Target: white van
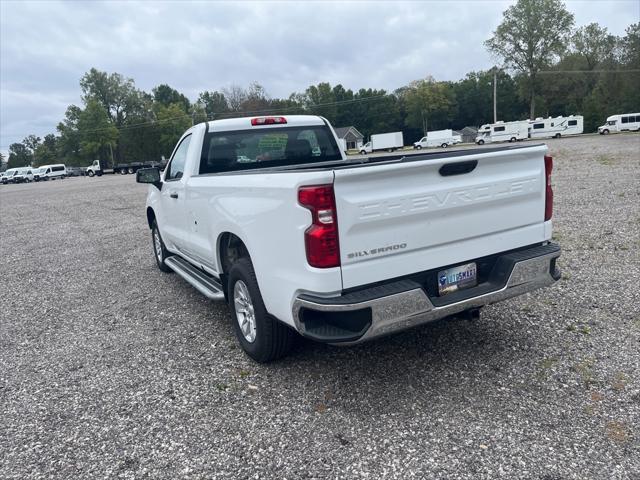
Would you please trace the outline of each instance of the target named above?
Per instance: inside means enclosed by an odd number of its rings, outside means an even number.
[[[413,144],[413,149],[419,149],[427,147],[440,147],[444,148],[462,142],[462,137],[459,135],[455,135],[451,129],[444,130],[427,132],[427,135]]]
[[[44,165],[40,167],[40,170],[43,170],[43,173],[39,174],[41,180],[54,180],[59,178],[61,179],[66,178],[67,174],[66,167],[64,164],[55,164],[53,165]]]
[[[603,134],[616,133],[624,131],[640,131],[640,113],[631,113],[629,114],[620,114],[609,116],[605,124],[598,127],[598,133]]]
[[[505,122],[501,121],[493,124],[486,124],[481,126],[476,137],[475,141],[479,146],[485,143],[502,142],[507,141],[512,142],[527,139],[529,134],[529,122],[526,120],[522,121]]]
[[[31,167],[19,167],[9,169],[4,172],[5,174],[2,178],[2,183],[6,184],[9,183],[16,183],[31,182],[34,178]]]
[[[582,134],[584,125],[583,116],[572,116],[567,117],[559,116],[558,117],[538,118],[529,121],[529,138],[560,138],[566,136]]]

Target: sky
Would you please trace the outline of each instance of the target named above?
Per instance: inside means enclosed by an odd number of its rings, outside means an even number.
[[[473,0],[393,2],[292,1],[233,2],[195,1],[37,1],[0,0],[0,151],[6,155],[10,144],[32,133],[41,137],[54,131],[69,104],[81,104],[79,78],[92,67],[133,78],[138,88],[148,91],[165,82],[194,100],[202,90],[216,90],[233,85],[245,86],[256,80],[273,97],[287,97],[293,92],[302,92],[310,85],[324,81],[350,88],[382,88],[389,91],[430,75],[437,80],[458,80],[468,72],[491,68],[496,62],[482,45],[501,21],[503,11],[514,2],[502,0]],[[640,4],[639,0],[567,0],[566,7],[574,14],[577,26],[597,22],[615,35],[622,35],[629,24],[640,21]]]

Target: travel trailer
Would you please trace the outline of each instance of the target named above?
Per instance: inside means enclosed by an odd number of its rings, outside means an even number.
[[[559,117],[538,118],[529,121],[529,138],[559,138],[563,136],[578,135],[583,133],[583,116],[567,116],[569,117],[557,116]]]
[[[479,145],[487,143],[502,142],[506,141],[513,142],[528,138],[529,124],[528,120],[523,121],[505,122],[501,121],[493,124],[482,125],[479,130],[475,142]]]
[[[630,114],[620,114],[609,116],[605,124],[598,127],[598,133],[602,134],[617,133],[624,131],[640,131],[640,113],[632,113]]]

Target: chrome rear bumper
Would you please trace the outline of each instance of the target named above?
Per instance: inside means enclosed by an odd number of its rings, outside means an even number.
[[[560,248],[553,243],[507,254],[498,259],[505,258],[510,268],[500,274],[503,280],[495,284],[489,283],[461,291],[464,296],[446,304],[447,297],[430,298],[420,284],[411,280],[403,280],[331,298],[315,297],[307,294],[299,295],[294,302],[293,315],[298,331],[303,335],[319,341],[330,343],[354,344],[426,323],[511,298],[554,283],[561,277],[555,261],[560,255]],[[354,324],[350,318],[360,317]],[[323,317],[328,320],[323,324]]]

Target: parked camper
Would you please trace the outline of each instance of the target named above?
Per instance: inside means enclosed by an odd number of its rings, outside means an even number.
[[[529,138],[559,138],[563,136],[583,134],[583,116],[567,116],[569,117],[557,116],[559,117],[538,118],[529,121]]]
[[[455,135],[451,129],[443,130],[428,132],[426,136],[413,144],[414,149],[420,149],[428,147],[440,147],[445,148],[451,145],[462,142],[462,137],[459,135]]]
[[[605,124],[598,127],[598,133],[603,134],[616,133],[624,131],[640,131],[640,113],[632,113],[630,114],[620,114],[609,116]]]
[[[494,124],[490,124],[482,125],[475,140],[478,145],[486,143],[510,141],[511,142],[528,138],[529,122],[526,120],[523,121],[505,122],[501,121]]]
[[[371,135],[371,140],[360,148],[360,154],[366,154],[382,150],[393,151],[404,146],[403,136],[403,132],[392,132],[388,133]]]

